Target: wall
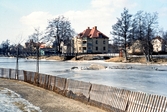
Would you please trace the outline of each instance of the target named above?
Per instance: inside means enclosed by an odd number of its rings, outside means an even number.
[[[79,53],[108,53],[108,39],[106,38],[89,38],[86,37],[82,38],[74,38],[74,40],[75,54],[76,52]],[[84,52],[83,47],[86,47],[86,52]],[[85,45],[84,43],[83,45],[83,41],[86,41]],[[97,39],[98,43],[96,45],[96,41]],[[98,50],[96,50],[96,47],[98,47]],[[105,47],[105,50],[103,50],[103,47]],[[102,42],[105,41],[104,43]]]
[[[108,53],[108,39],[100,38],[93,38],[93,53]],[[96,47],[98,47],[98,50],[96,50]],[[105,50],[103,50],[103,47],[105,47]],[[96,39],[98,42],[99,43],[96,43]],[[105,41],[105,43],[102,42]]]

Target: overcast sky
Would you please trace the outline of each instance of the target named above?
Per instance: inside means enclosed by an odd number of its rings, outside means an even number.
[[[152,13],[154,12],[158,12],[158,16],[159,28],[164,28],[162,29],[167,30],[167,0],[0,0],[0,43],[8,38],[11,42],[11,44],[20,42],[28,39],[28,35],[30,35],[33,33],[34,29],[39,27],[41,31],[44,31],[47,25],[48,21],[59,16],[59,15],[63,15],[71,21],[72,29],[73,27],[78,34],[88,27],[93,28],[91,27],[97,26],[97,28],[107,36],[111,37],[110,32],[112,29],[112,25],[116,23],[117,19],[123,11],[123,8],[126,7],[129,11],[129,13],[134,14],[138,11],[141,10]]]

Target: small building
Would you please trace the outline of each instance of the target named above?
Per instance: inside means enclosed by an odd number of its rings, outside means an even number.
[[[42,55],[42,56],[55,54],[55,50],[52,48],[42,48],[38,49],[40,50],[40,55]]]
[[[63,42],[61,42],[60,49],[61,47],[61,52],[64,54],[69,54],[73,53],[73,40],[68,40],[68,43],[67,41]]]
[[[109,44],[108,49],[108,53],[118,53],[119,51],[119,50],[118,46],[112,45],[114,44]]]
[[[77,53],[108,53],[108,44],[109,38],[101,32],[97,30],[97,26],[93,27],[91,30],[89,27],[85,30],[82,32],[78,34],[78,36],[73,39],[74,41],[74,52]]]
[[[156,36],[158,37],[153,38],[151,42],[153,46],[153,52],[166,52],[166,43],[164,39],[163,40],[160,36]]]
[[[137,40],[133,42],[132,45],[127,48],[128,55],[129,54],[137,54],[135,55],[143,54],[143,49],[142,51],[143,47],[142,42],[143,41]]]
[[[28,43],[27,41],[25,44],[25,48],[32,49],[36,49],[37,43],[34,42],[33,39],[30,39]]]
[[[40,55],[44,56],[45,55],[51,55],[56,53],[55,49],[53,48],[52,47],[50,44],[46,43],[40,43],[40,48],[39,46],[40,54]]]

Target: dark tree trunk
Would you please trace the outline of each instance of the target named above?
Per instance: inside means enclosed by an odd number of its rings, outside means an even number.
[[[36,50],[37,50],[36,53],[37,53],[36,56],[37,60],[36,67],[36,72],[39,73],[39,45],[37,45]]]
[[[17,45],[17,49],[16,53],[17,51],[16,56],[16,66],[15,79],[18,79],[19,76],[18,75],[19,63],[18,64],[19,54],[19,49]]]
[[[126,32],[124,35],[125,40],[124,38],[124,49],[125,61],[127,61],[127,52],[126,48],[127,44],[126,39]]]

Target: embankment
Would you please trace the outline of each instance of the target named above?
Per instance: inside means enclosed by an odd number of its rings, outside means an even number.
[[[69,79],[63,78],[57,76],[53,76],[45,74],[39,74],[34,72],[28,71],[19,70],[19,71],[12,69],[7,69],[1,68],[0,71],[0,77],[11,79],[13,79],[26,82],[28,83],[45,89],[50,90],[50,92],[55,92],[64,96],[81,102],[90,105],[95,106],[104,110],[112,112],[135,112],[152,111],[165,112],[167,107],[167,101],[166,97],[157,95],[148,94],[140,92],[135,92],[127,90],[117,88],[103,85],[94,84],[86,82]],[[42,104],[40,105],[45,104],[45,100],[42,95],[40,96],[37,94],[33,93],[33,97],[32,98],[37,96],[41,99],[36,99],[38,100],[43,99],[41,100]],[[26,96],[26,95],[30,94],[30,90],[29,92],[22,94]],[[40,92],[44,95],[48,93],[43,93],[40,91],[41,89],[38,90],[39,94]],[[47,104],[51,106],[52,106],[52,103]],[[53,100],[57,100],[56,97],[55,99],[51,99]],[[45,105],[46,107],[47,109],[47,105]]]
[[[21,97],[27,100],[33,104],[34,105],[40,107],[40,108],[42,111],[43,112],[103,112],[105,111],[98,108],[88,105],[85,104],[63,96],[56,93],[52,91],[47,90],[43,88],[39,87],[33,85],[22,81],[6,79],[4,78],[0,78],[0,87],[7,88],[16,92],[21,95]]]

